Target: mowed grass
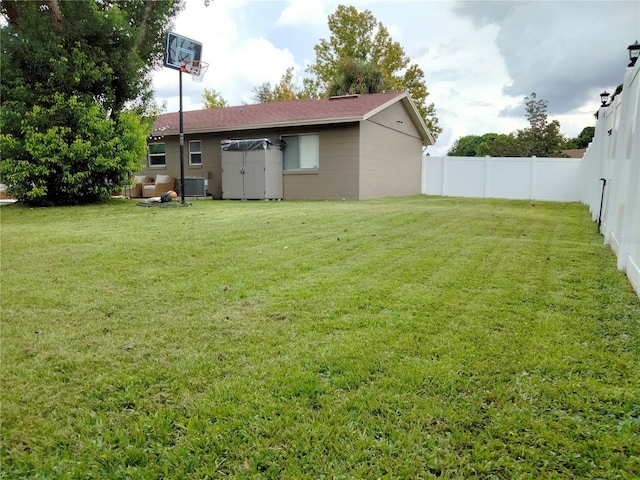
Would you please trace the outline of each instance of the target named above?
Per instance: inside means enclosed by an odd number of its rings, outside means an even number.
[[[35,209],[7,205],[1,208],[1,299],[2,478],[202,479],[223,477],[301,479],[437,478],[640,478],[640,303],[582,204],[417,197],[353,202],[256,202],[196,201],[191,208],[143,208],[126,200],[90,207]]]

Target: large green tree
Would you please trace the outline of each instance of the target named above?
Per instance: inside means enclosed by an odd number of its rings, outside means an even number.
[[[144,117],[154,111],[150,75],[152,69],[161,64],[165,33],[172,19],[182,6],[180,1],[99,0],[69,1],[60,0],[4,1],[0,5],[0,11],[7,21],[0,30],[2,48],[0,90],[2,109],[0,116],[1,180],[18,199],[34,204],[71,204],[93,202],[105,197],[125,182],[128,174],[140,168],[146,147],[146,136],[150,128]]]
[[[375,73],[372,77],[377,84],[389,90],[398,91],[406,90],[410,94],[430,131],[436,137],[443,130],[439,127],[434,104],[427,102],[428,92],[425,82],[423,70],[416,64],[411,64],[409,58],[400,44],[392,39],[387,28],[373,16],[370,10],[359,11],[353,6],[339,5],[334,13],[329,16],[328,24],[331,34],[329,39],[322,39],[314,48],[317,60],[308,68],[308,72],[315,76],[315,86],[320,89],[319,95],[326,95],[331,85],[341,77],[348,77],[348,69],[356,65],[371,69],[375,65]],[[381,79],[375,78],[379,71]]]

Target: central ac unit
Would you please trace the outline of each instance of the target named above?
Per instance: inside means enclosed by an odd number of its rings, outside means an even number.
[[[185,177],[184,180],[185,196],[191,197],[207,196],[208,181],[205,177]]]

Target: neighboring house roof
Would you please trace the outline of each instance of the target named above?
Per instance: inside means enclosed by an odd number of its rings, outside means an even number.
[[[573,149],[563,150],[560,152],[566,155],[570,158],[583,158],[586,152],[586,148],[582,148],[584,149]]]
[[[393,104],[400,101],[405,105],[421,135],[424,145],[432,145],[434,141],[414,103],[405,91],[362,95],[350,95],[320,99],[304,99],[190,111],[183,112],[183,133],[198,133],[221,132],[233,130],[247,130],[280,127],[346,123],[364,121]],[[179,111],[161,115],[154,124],[153,134],[161,131],[166,135],[175,135],[179,133]]]

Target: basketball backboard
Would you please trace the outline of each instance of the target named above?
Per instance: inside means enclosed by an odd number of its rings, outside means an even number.
[[[167,33],[164,60],[164,66],[178,70],[179,70],[188,62],[196,60],[201,60],[202,48],[202,43],[196,41],[172,32]]]

